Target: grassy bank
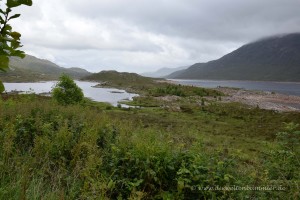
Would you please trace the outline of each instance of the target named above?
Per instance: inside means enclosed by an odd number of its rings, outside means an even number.
[[[288,128],[283,122],[300,122],[300,113],[279,113],[257,109],[251,109],[239,104],[221,104],[217,102],[209,103],[190,112],[185,110],[173,111],[160,107],[154,107],[139,109],[118,109],[105,104],[86,101],[80,105],[66,106],[57,105],[49,98],[32,95],[18,95],[14,96],[3,96],[0,103],[0,199],[185,199],[218,198],[222,199],[235,198],[299,198],[299,146],[296,145],[299,140],[297,128],[290,124]],[[236,186],[249,187],[275,186],[283,191],[270,190],[266,191],[246,190],[231,191],[227,190],[212,190],[216,187]]]

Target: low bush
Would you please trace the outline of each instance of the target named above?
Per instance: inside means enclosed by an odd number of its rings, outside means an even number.
[[[52,95],[53,97],[59,104],[66,105],[79,103],[83,101],[84,96],[81,88],[79,88],[76,84],[71,78],[66,75],[62,75],[59,79],[59,81],[56,85],[52,91]]]
[[[161,86],[150,90],[150,94],[154,96],[162,96],[171,95],[183,97],[192,96],[219,96],[223,95],[222,93],[215,90],[204,88],[189,86],[178,85],[172,84],[166,84]]]

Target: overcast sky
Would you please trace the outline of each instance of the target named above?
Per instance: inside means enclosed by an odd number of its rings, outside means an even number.
[[[188,66],[198,62],[204,62],[221,57],[244,44],[271,35],[295,32],[300,32],[300,0],[33,0],[33,7],[22,6],[16,10],[23,15],[14,21],[14,29],[22,33],[23,50],[27,53],[38,57],[48,59],[64,67],[81,67],[93,72],[104,70],[114,70],[134,72],[148,72],[164,67],[171,67]]]

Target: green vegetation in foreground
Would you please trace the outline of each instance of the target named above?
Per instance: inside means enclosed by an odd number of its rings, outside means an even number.
[[[211,102],[207,101],[192,112],[172,111],[162,108],[124,109],[114,108],[106,104],[86,101],[79,104],[64,106],[57,104],[50,98],[32,95],[20,95],[8,96],[2,95],[0,102],[0,199],[298,199],[300,178],[299,165],[299,128],[296,124],[300,122],[300,113],[279,113],[257,109],[252,109],[239,104],[222,104],[217,101]],[[236,191],[220,190],[212,191],[208,187],[222,187],[231,186],[252,187],[275,186],[283,191],[260,191],[252,190]],[[185,101],[186,97],[179,101]]]

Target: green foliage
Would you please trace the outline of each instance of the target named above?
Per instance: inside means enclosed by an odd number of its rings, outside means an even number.
[[[34,138],[37,133],[36,131],[34,119],[33,118],[29,118],[23,119],[22,116],[17,116],[16,119],[15,126],[14,124],[16,136],[14,142],[16,146],[16,149],[20,150],[21,152],[25,152],[29,150],[33,147],[34,143]]]
[[[133,106],[150,107],[158,107],[162,105],[162,103],[154,98],[155,97],[147,96],[136,96],[138,97],[133,97],[133,100],[131,101],[123,102],[126,103],[128,105]]]
[[[116,108],[110,110],[106,109],[106,105],[93,102],[64,106],[54,103],[51,98],[32,95],[2,95],[0,102],[0,199],[190,199],[241,199],[245,198],[266,199],[281,199],[298,198],[297,183],[299,186],[299,147],[289,137],[300,129],[294,124],[288,123],[287,128],[282,131],[289,134],[283,138],[275,135],[282,126],[282,121],[299,121],[300,117],[299,113],[278,113],[246,108],[236,104],[227,104],[206,106],[207,111],[196,110],[192,113],[172,112],[157,108],[149,108],[124,110]],[[215,187],[228,187],[233,186],[255,186],[282,185],[286,191],[234,191],[209,189]],[[291,144],[295,144],[294,149],[286,149]]]
[[[276,134],[276,144],[270,147],[269,151],[266,152],[263,158],[265,161],[264,163],[267,169],[266,171],[268,176],[266,177],[270,180],[278,184],[285,182],[285,186],[288,190],[288,195],[294,197],[295,199],[300,198],[299,190],[297,187],[299,186],[300,174],[299,170],[300,166],[299,158],[300,152],[299,148],[300,136],[300,131],[296,129],[298,128],[298,124],[293,123],[295,122],[288,123],[284,123],[285,125],[284,131]]]
[[[5,88],[2,82],[0,80],[0,93],[2,93],[5,89]]]
[[[6,7],[2,8],[1,6],[0,10],[0,71],[6,71],[9,67],[9,57],[14,56],[21,57],[21,58],[25,57],[25,55],[23,51],[18,50],[21,46],[20,40],[21,34],[12,30],[12,26],[8,23],[13,19],[20,17],[20,14],[15,14],[11,15],[12,11],[12,8],[15,7],[22,5],[26,5],[31,6],[33,1],[29,0],[7,0]],[[4,88],[2,83],[0,80],[0,93],[4,92]],[[3,4],[0,5],[2,6]]]
[[[300,131],[296,131],[299,126],[299,124],[296,124],[292,122],[290,123],[284,123],[285,125],[285,130],[286,131],[277,133],[276,136],[277,141],[282,149],[290,151],[294,151],[300,143]]]
[[[183,90],[184,89],[179,86],[175,85],[168,85],[165,87],[160,87],[155,89],[154,91],[154,95],[160,96],[167,95],[184,96],[185,96],[185,94]]]
[[[79,103],[83,101],[84,96],[81,88],[78,87],[75,82],[71,78],[66,75],[62,75],[59,80],[55,87],[52,91],[52,95],[55,100],[59,103],[63,105],[66,105]]]
[[[160,96],[173,95],[182,97],[193,96],[218,96],[223,95],[222,93],[215,90],[197,87],[189,86],[178,85],[172,84],[161,84],[161,86],[155,88],[150,90],[150,94],[156,96]]]
[[[7,6],[10,8],[19,6],[23,4],[24,5],[30,6],[32,5],[32,1],[30,0],[7,0]]]

